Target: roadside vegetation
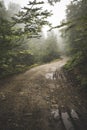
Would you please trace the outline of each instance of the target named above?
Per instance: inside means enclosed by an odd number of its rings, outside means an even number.
[[[74,0],[70,3],[71,4],[67,6],[66,15],[66,20],[64,20],[68,23],[66,28],[62,30],[64,34],[64,38],[66,42],[66,52],[69,57],[70,57],[70,61],[66,64],[64,68],[70,73],[73,74],[80,86],[81,91],[83,90],[87,91],[87,10],[86,12],[87,8],[87,1],[85,0],[81,0],[77,1],[79,0],[74,1]]]
[[[6,76],[10,74],[22,72],[27,69],[31,68],[33,66],[40,64],[46,63],[54,60],[60,58],[60,52],[59,47],[57,41],[57,37],[53,32],[53,31],[48,34],[47,38],[45,38],[42,32],[42,28],[45,24],[46,25],[50,26],[51,30],[54,28],[58,28],[62,27],[61,31],[62,37],[65,43],[64,53],[64,55],[66,51],[66,55],[70,57],[69,61],[64,67],[65,70],[70,73],[73,74],[77,81],[80,85],[82,90],[87,90],[87,37],[87,1],[85,0],[72,0],[68,6],[67,5],[66,14],[66,19],[63,20],[60,25],[56,27],[52,27],[50,23],[46,19],[51,16],[52,12],[47,10],[43,10],[42,8],[44,4],[44,1],[38,2],[36,0],[28,3],[28,7],[21,8],[20,6],[14,3],[9,3],[8,8],[6,8],[4,2],[2,1],[4,0],[0,1],[0,77]],[[48,0],[49,4],[54,6],[55,2],[59,2],[63,0],[58,0],[54,1],[52,0]]]
[[[29,2],[29,7],[24,7],[21,11],[21,7],[18,5],[14,3],[10,2],[7,9],[5,6],[4,1],[0,1],[0,77],[7,76],[16,73],[23,72],[23,71],[39,64],[41,64],[49,62],[55,59],[59,58],[59,53],[57,41],[55,34],[53,32],[49,34],[47,38],[44,37],[42,31],[43,24],[44,25],[49,25],[50,27],[50,23],[46,20],[47,18],[47,17],[51,16],[51,13],[46,10],[42,10],[42,7],[39,8],[37,5],[43,6],[42,5],[45,3],[41,2]],[[26,13],[29,13],[28,9],[30,12],[31,19],[27,18],[29,17],[28,14],[26,16]],[[31,8],[32,6],[32,10]],[[36,11],[36,15],[35,13]],[[40,19],[39,17],[40,15]]]

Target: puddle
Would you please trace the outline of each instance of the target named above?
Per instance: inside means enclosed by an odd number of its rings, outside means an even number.
[[[61,113],[62,119],[62,120],[66,129],[67,130],[75,130],[71,121],[67,112],[63,112]]]
[[[46,79],[50,79],[53,80],[53,72],[49,73],[48,73],[45,75]]]
[[[76,111],[72,109],[71,112],[72,119],[73,118],[78,120],[79,118],[76,112],[74,112]]]
[[[55,109],[51,111],[51,115],[52,115],[54,119],[59,119],[60,115],[59,113],[59,109]]]

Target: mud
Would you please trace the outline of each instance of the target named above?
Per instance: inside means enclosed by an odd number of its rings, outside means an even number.
[[[79,94],[77,89],[74,87],[72,87],[72,82],[68,81],[66,75],[61,71],[62,66],[66,63],[67,59],[65,58],[61,60],[60,61],[47,64],[36,67],[22,74],[16,75],[0,81],[0,130],[63,130],[68,129],[65,125],[63,120],[65,118],[66,121],[66,116],[63,118],[62,114],[63,114],[62,108],[64,107],[66,115],[67,115],[68,114],[72,124],[75,129],[75,130],[79,130],[75,123],[74,122],[72,115],[73,115],[76,119],[78,115],[78,122],[82,123],[84,130],[86,130],[87,126],[86,127],[87,115],[87,101],[82,98]]]

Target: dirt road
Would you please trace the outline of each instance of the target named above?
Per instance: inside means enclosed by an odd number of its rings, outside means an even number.
[[[83,100],[77,92],[75,88],[72,87],[72,83],[69,81],[67,81],[67,78],[61,70],[61,67],[66,63],[67,59],[63,59],[58,61],[43,65],[36,67],[22,74],[16,75],[18,76],[13,76],[0,82],[0,130],[78,130],[86,130],[87,127],[85,123],[86,122],[85,120],[87,116],[87,111],[85,105],[86,103],[87,105],[87,101]]]

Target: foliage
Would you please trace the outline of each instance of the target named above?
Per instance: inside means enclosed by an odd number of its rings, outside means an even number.
[[[58,59],[60,57],[59,50],[58,46],[57,39],[53,32],[51,32],[48,36],[46,40],[45,39],[44,52],[42,55],[42,61],[45,62],[49,62],[55,59]]]
[[[42,6],[44,5],[44,2],[43,1],[39,2],[36,1],[38,0],[34,0],[33,2],[30,1],[26,7],[22,8],[22,10],[14,17],[13,18],[15,24],[21,24],[24,26],[20,27],[20,35],[22,35],[26,34],[27,36],[27,38],[33,38],[40,37],[40,33],[43,25],[50,25],[48,26],[52,25],[47,21],[47,17],[51,16],[53,14],[47,10],[44,10]],[[18,31],[19,33],[19,28]]]
[[[59,49],[56,36],[55,35],[53,32],[50,32],[48,36],[47,37],[47,38],[42,37],[39,39],[33,39],[30,41],[29,42],[29,48],[33,54],[35,58],[35,62],[42,63],[48,62],[54,60],[54,59],[58,59],[60,57],[59,53]]]
[[[52,13],[48,11],[43,9],[42,7],[44,4],[44,2],[38,2],[35,0],[32,2],[30,1],[27,6],[23,8],[20,11],[20,6],[14,3],[9,3],[8,9],[6,9],[3,1],[0,1],[0,75],[1,73],[0,77],[10,74],[20,72],[27,68],[27,67],[31,66],[37,62],[41,62],[42,58],[42,53],[38,51],[39,49],[39,45],[36,51],[35,53],[35,49],[30,49],[29,46],[30,40],[27,39],[32,38],[37,38],[41,36],[41,30],[44,24],[45,25],[49,25],[51,24],[47,21],[47,17],[51,16],[52,14]],[[34,45],[35,43],[36,39],[35,41],[34,39]],[[51,54],[52,56],[52,51]],[[18,12],[19,10],[19,14]],[[51,59],[53,59],[52,57]]]
[[[85,0],[80,0],[78,1],[72,1],[67,7],[66,14],[67,12],[67,17],[66,22],[71,21],[71,23],[69,24],[67,24],[67,26],[65,30],[65,36],[67,43],[68,53],[71,57],[71,59],[67,64],[65,67],[66,69],[71,70],[73,71],[77,78],[78,80],[79,78],[80,83],[83,87],[83,89],[85,85],[87,89],[87,84],[86,84],[87,82],[84,82],[87,80],[86,76],[87,78],[87,60],[86,62],[87,56],[87,10],[86,12],[87,6],[87,1]]]
[[[54,5],[56,3],[62,1],[60,0],[48,0],[48,2],[50,5]]]
[[[13,27],[13,24],[11,20],[12,13],[14,16],[15,11],[13,14],[11,9],[11,17],[9,12],[8,14],[9,10],[9,7],[8,10],[6,9],[3,1],[1,1],[0,4],[1,4],[0,9],[0,75],[1,73],[0,77],[3,77],[1,76],[5,75],[16,72],[16,71],[20,71],[21,68],[23,68],[23,65],[26,66],[22,63],[26,61],[22,61],[27,58],[25,57],[28,57],[29,63],[25,63],[28,65],[31,65],[33,61],[32,58],[33,57],[32,54],[28,53],[24,51],[25,52],[21,54],[21,51],[23,51],[21,46],[23,45],[24,41],[22,37],[21,36],[22,42],[23,43],[19,43],[21,42],[19,35],[18,37],[16,33],[15,34],[15,29],[17,28]],[[20,69],[17,69],[17,65],[21,64],[19,65],[21,65]],[[12,7],[14,7],[15,4],[14,3]],[[20,64],[19,62],[20,60]]]

